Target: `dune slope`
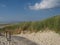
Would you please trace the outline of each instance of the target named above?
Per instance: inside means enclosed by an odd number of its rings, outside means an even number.
[[[60,45],[60,35],[54,32],[50,31],[46,32],[41,32],[28,34],[21,34],[16,36],[19,36],[24,37],[34,42],[35,42],[40,45]]]

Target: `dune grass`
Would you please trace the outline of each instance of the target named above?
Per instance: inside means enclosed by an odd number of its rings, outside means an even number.
[[[16,33],[20,33],[22,31],[29,31],[34,32],[43,31],[47,28],[54,31],[58,33],[60,33],[60,15],[58,16],[50,17],[50,18],[42,20],[43,21],[38,21],[32,22],[34,21],[27,22],[23,22],[16,24],[3,27],[5,28],[0,29],[0,31],[7,31],[5,30],[12,31],[14,33],[15,32]]]

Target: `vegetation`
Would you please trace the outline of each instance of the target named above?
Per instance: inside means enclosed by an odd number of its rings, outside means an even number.
[[[60,16],[55,16],[41,21],[30,22],[32,21],[28,22],[23,22],[16,24],[3,27],[5,28],[0,29],[0,31],[8,31],[6,30],[11,31],[14,33],[14,32],[17,33],[21,33],[23,31],[24,32],[25,30],[25,32],[29,31],[34,32],[32,31],[36,32],[41,30],[42,31],[43,31],[47,28],[54,31],[58,33],[60,33]]]

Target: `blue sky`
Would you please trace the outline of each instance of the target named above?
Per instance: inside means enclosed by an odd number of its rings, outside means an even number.
[[[60,0],[0,0],[0,22],[7,22],[20,21],[35,21],[47,18],[52,16],[59,15],[60,13]]]

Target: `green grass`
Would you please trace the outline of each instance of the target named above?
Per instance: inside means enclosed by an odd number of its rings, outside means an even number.
[[[1,29],[0,30],[4,30],[4,31],[8,30],[9,31],[10,30],[15,31],[13,30],[26,31],[32,31],[30,32],[37,31],[35,32],[39,31],[43,31],[47,28],[54,31],[58,33],[60,33],[60,16],[53,16],[55,17],[51,17],[47,19],[45,19],[41,21],[37,21],[33,22],[34,21],[30,22],[32,21],[28,22],[23,22],[16,24],[7,26]]]

